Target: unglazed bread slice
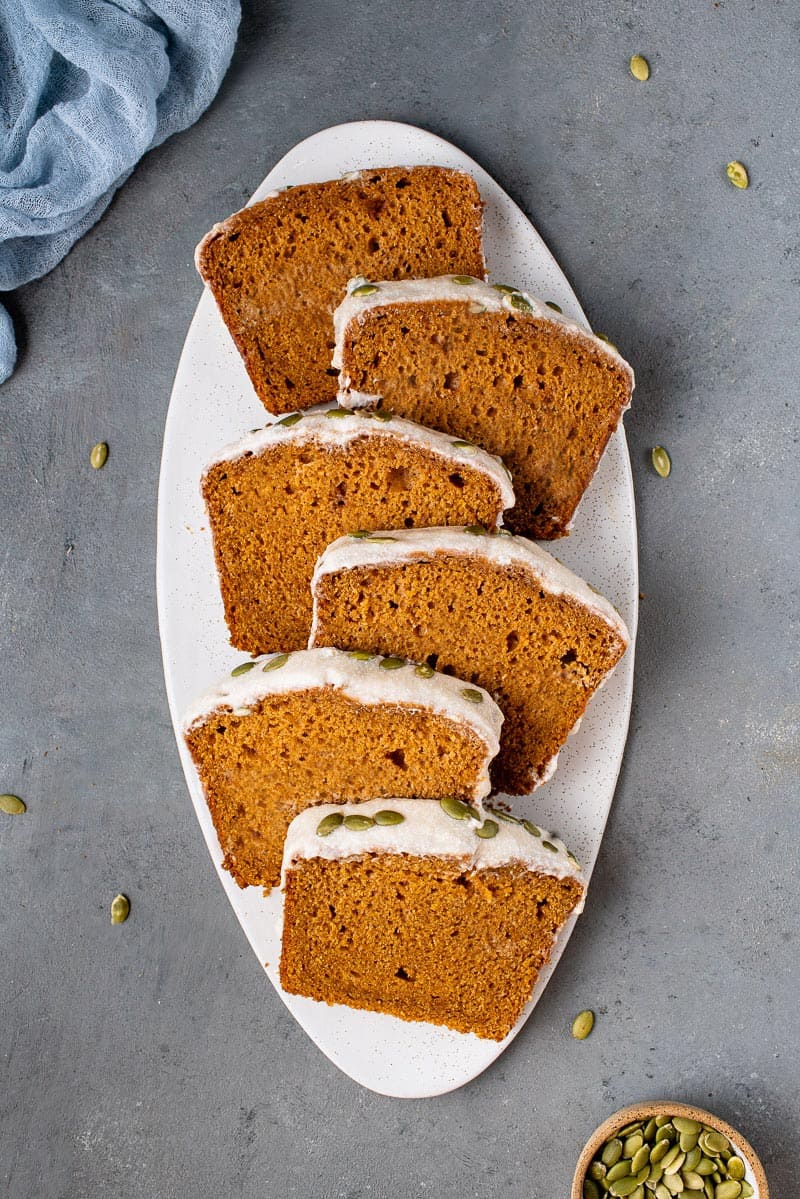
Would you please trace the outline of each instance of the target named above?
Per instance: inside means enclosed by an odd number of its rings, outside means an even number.
[[[552,834],[499,813],[456,819],[431,801],[391,798],[338,807],[326,806],[302,813],[289,825],[283,863],[285,896],[280,975],[283,990],[329,1003],[382,1012],[411,1021],[423,1021],[500,1041],[511,1031],[530,998],[541,968],[548,961],[557,935],[567,918],[583,908],[584,889],[579,863]]]
[[[451,437],[386,414],[354,413],[335,407],[319,412],[292,415],[247,436],[222,452],[203,476],[202,487],[213,537],[218,574],[232,645],[251,653],[306,648],[312,615],[310,584],[316,559],[329,542],[348,532],[457,523],[496,526],[504,509],[514,504],[513,492],[503,463],[484,452],[457,445]]]
[[[339,370],[340,402],[350,407],[382,401],[401,415],[478,444],[502,457],[512,472],[517,500],[507,522],[514,531],[547,540],[567,534],[578,503],[595,471],[610,436],[630,402],[634,381],[632,370],[615,348],[528,294],[463,276],[447,276],[433,279],[375,283],[368,289],[361,280],[336,310],[333,365]]]
[[[494,697],[505,716],[500,753],[492,767],[492,786],[513,794],[525,794],[551,776],[563,743],[582,716],[593,693],[603,684],[621,657],[629,641],[625,624],[610,603],[545,551],[524,538],[477,529],[443,528],[388,532],[368,542],[347,536],[330,545],[317,562],[313,582],[314,612],[311,645],[337,645],[344,649],[397,654],[426,663],[482,686]]]
[[[475,181],[465,172],[438,167],[366,169],[336,180],[297,186],[272,194],[215,226],[199,245],[196,255],[197,269],[212,292],[261,401],[273,414],[303,409],[336,395],[336,372],[330,370],[333,313],[351,277],[362,273],[393,279],[437,275],[447,271],[485,272],[481,244],[482,206]]]
[[[487,694],[461,681],[406,662],[324,649],[274,655],[241,664],[232,676],[194,704],[184,718],[184,735],[200,778],[228,870],[241,886],[255,885],[270,889],[278,883],[285,835],[290,822],[303,808],[323,802],[339,803],[379,795],[413,794],[434,799],[451,795],[468,802],[479,801],[489,791],[489,765],[498,748],[502,714]]]

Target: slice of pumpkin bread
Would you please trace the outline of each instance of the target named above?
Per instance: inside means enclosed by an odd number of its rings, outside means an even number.
[[[336,340],[333,363],[340,372],[340,402],[349,407],[377,402],[377,397],[398,414],[478,444],[502,457],[512,472],[518,502],[507,520],[513,531],[548,540],[566,534],[579,501],[591,479],[611,435],[630,402],[634,382],[632,369],[611,345],[526,293],[462,275],[432,279],[367,284],[359,280],[335,313]]]
[[[185,739],[197,769],[224,856],[223,864],[241,886],[255,885],[270,889],[278,883],[285,835],[291,819],[305,807],[322,803],[340,803],[378,795],[409,794],[434,799],[450,795],[467,802],[479,800],[489,791],[489,764],[498,748],[502,714],[487,694],[460,681],[404,661],[326,649],[279,654],[242,663],[222,684],[191,707],[184,720]]]
[[[210,523],[221,590],[232,644],[250,654],[307,647],[312,611],[310,585],[316,559],[328,544],[346,532],[452,524],[497,524],[503,511],[514,503],[513,492],[504,465],[494,457],[385,412],[356,414],[335,406],[323,411],[287,416],[222,451],[203,476],[202,487]]]
[[[313,579],[314,612],[311,644],[380,653],[394,653],[422,662],[482,686],[495,698],[505,716],[500,753],[492,768],[493,786],[519,795],[546,781],[555,769],[558,753],[598,687],[602,685],[621,657],[629,640],[624,623],[610,603],[545,551],[524,538],[477,528],[389,531],[368,542],[347,536],[330,545],[319,559]]]
[[[332,316],[350,278],[361,273],[392,279],[438,275],[448,271],[485,272],[481,244],[482,206],[475,181],[462,171],[430,166],[363,170],[333,181],[301,185],[273,193],[215,226],[198,245],[196,267],[211,291],[238,348],[259,398],[270,412],[283,413],[308,407],[336,394],[335,372],[331,373]]]
[[[328,805],[299,814],[288,828],[283,863],[285,900],[280,979],[284,990],[320,1001],[390,1014],[408,1021],[424,1021],[493,1040],[505,1039],[519,1019],[565,920],[583,907],[584,887],[578,862],[553,835],[498,813],[464,818],[452,806],[421,800],[391,798],[338,807]]]

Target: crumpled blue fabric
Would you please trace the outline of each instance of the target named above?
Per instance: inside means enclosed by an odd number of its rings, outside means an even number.
[[[43,0],[0,0],[0,291],[8,291],[45,274],[60,261],[76,241],[99,218],[143,154],[175,132],[190,126],[212,101],[230,62],[240,16],[238,0]],[[16,352],[13,324],[0,304],[0,383],[14,370]]]

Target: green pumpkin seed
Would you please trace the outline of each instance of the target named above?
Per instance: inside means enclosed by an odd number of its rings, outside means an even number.
[[[426,663],[420,663],[415,668],[414,673],[419,677],[427,679],[432,677],[436,672],[433,667]]]
[[[682,1177],[684,1184],[686,1190],[697,1191],[702,1191],[704,1187],[703,1178],[695,1172],[683,1169],[682,1173]]]
[[[473,454],[477,451],[477,447],[471,442],[464,440],[456,440],[451,442],[452,447],[462,450],[466,454]]]
[[[111,924],[119,924],[123,923],[127,920],[130,913],[130,902],[126,895],[120,893],[116,895],[112,901],[110,910],[111,920]]]
[[[398,669],[406,665],[406,660],[398,657],[391,656],[383,658],[382,659],[379,664],[380,668],[387,670],[393,670]]]
[[[715,1168],[714,1163],[709,1157],[702,1156],[694,1167],[695,1171],[702,1176],[709,1176],[713,1173]]]
[[[610,1184],[609,1193],[619,1199],[624,1199],[624,1197],[631,1196],[638,1186],[636,1179],[632,1176],[628,1176],[619,1178]]]
[[[679,1146],[673,1146],[677,1151],[676,1156],[668,1161],[669,1155],[662,1162],[662,1168],[665,1176],[676,1174],[680,1171],[685,1161],[686,1154],[681,1151]]]
[[[588,1178],[584,1180],[583,1187],[583,1199],[600,1199],[600,1191],[595,1182],[592,1179]]]
[[[714,1199],[714,1185],[711,1179],[707,1177],[704,1181],[704,1191],[705,1199]]]
[[[500,820],[506,823],[517,825],[521,824],[515,817],[510,814],[499,809],[487,806],[487,810],[489,811]]]
[[[632,56],[629,61],[629,70],[633,77],[639,81],[647,81],[650,76],[650,67],[647,59],[642,56],[637,54]]]
[[[493,289],[505,294],[511,295],[517,292],[518,289],[509,285],[498,283],[492,284]]]
[[[590,1178],[597,1180],[605,1178],[607,1171],[605,1165],[600,1161],[594,1160],[596,1161],[591,1162],[587,1172]]]
[[[528,820],[522,820],[522,825],[529,834],[535,837],[541,837],[542,835],[541,830],[531,822]]]
[[[542,843],[543,847],[552,852],[557,853],[559,852],[557,846],[547,840],[543,840]]]
[[[644,1199],[645,1194],[643,1185],[638,1185],[636,1190],[631,1193],[630,1199]]]
[[[647,1163],[637,1172],[633,1172],[636,1179],[637,1183],[642,1184],[645,1182],[649,1175],[649,1169],[650,1171],[649,1163]]]
[[[675,1174],[664,1178],[664,1184],[672,1195],[677,1195],[682,1194],[685,1188],[684,1187],[683,1181],[679,1174]]]
[[[370,530],[357,530],[350,533],[349,532],[349,536],[354,539],[364,539],[370,536]]]
[[[0,810],[10,815],[18,815],[26,812],[26,805],[20,797],[9,793],[4,794],[0,794]]]
[[[697,1166],[701,1160],[702,1154],[699,1146],[695,1146],[688,1151],[684,1165],[684,1171],[695,1171]]]
[[[476,835],[481,838],[488,839],[495,837],[499,831],[499,827],[497,823],[490,819],[486,819],[482,825],[475,829]]]
[[[670,1141],[668,1135],[657,1140],[651,1151],[650,1158],[651,1163],[660,1163],[670,1150]]]
[[[644,1143],[644,1139],[640,1131],[628,1136],[623,1143],[623,1156],[627,1158],[633,1158]],[[636,1173],[639,1167],[634,1168],[632,1164],[632,1172]]]
[[[618,353],[619,353],[618,347],[616,345],[608,336],[602,333],[596,332],[593,334],[596,338],[602,341]]]
[[[101,442],[94,445],[90,452],[90,464],[96,470],[101,469],[105,464],[107,460],[109,451],[107,443]]]
[[[288,662],[290,654],[286,653],[280,653],[272,657],[262,668],[262,672],[270,672],[281,668]]]
[[[394,537],[390,536],[379,536],[370,534],[363,538],[366,541],[372,543],[389,543],[398,540]]]
[[[447,815],[454,819],[461,820],[475,818],[475,811],[466,803],[453,797],[443,797],[439,802],[442,809]]]
[[[653,1184],[651,1189],[655,1189],[655,1185],[661,1181],[663,1172],[659,1164],[653,1164],[651,1163],[647,1181]]]
[[[671,1124],[668,1123],[661,1126],[656,1134],[656,1141],[659,1142],[665,1140],[672,1141],[674,1134],[674,1130]]]
[[[519,293],[513,293],[509,298],[509,304],[516,310],[528,315],[534,315],[534,308],[526,297]]]
[[[669,1172],[668,1168],[674,1161],[680,1157],[681,1163],[685,1156],[681,1152],[679,1145],[673,1143],[661,1160],[662,1167],[666,1173]]]
[[[546,306],[560,314],[564,314],[562,309],[557,303],[547,300],[549,301],[545,301]]]
[[[615,1137],[609,1140],[604,1147],[601,1156],[601,1160],[608,1168],[612,1167],[618,1163],[622,1155],[623,1146],[622,1141]]]
[[[289,427],[299,422],[302,418],[302,413],[298,412],[295,412],[284,417],[275,423],[276,427],[282,426],[285,427]]]
[[[256,663],[253,661],[247,661],[241,663],[231,670],[231,677],[238,677],[248,672],[253,669]]]
[[[471,276],[461,275],[455,275],[450,277],[454,283],[464,286],[473,284],[477,280]]]
[[[694,1149],[698,1143],[698,1133],[681,1132],[679,1138],[679,1143],[682,1150],[687,1153]]]
[[[578,870],[582,870],[581,864],[577,858],[571,850],[567,850],[567,856],[569,860],[573,863]]]
[[[732,161],[727,164],[726,173],[729,180],[734,186],[740,189],[746,189],[749,185],[749,176],[746,168],[740,161]]]
[[[638,1174],[646,1164],[649,1168],[650,1156],[650,1146],[643,1143],[639,1149],[633,1155],[631,1163],[631,1170],[633,1174]]]
[[[366,651],[352,651],[347,655],[351,658],[360,661],[371,661],[376,655]]]
[[[353,415],[349,410],[338,407],[325,410],[324,416],[328,418],[342,418],[348,416]]]
[[[316,834],[321,837],[325,837],[329,835],[343,824],[344,817],[342,813],[338,812],[334,812],[327,815],[319,822],[316,830]]]
[[[702,1125],[696,1121],[687,1117],[677,1116],[672,1117],[672,1123],[679,1133],[690,1133],[699,1135],[702,1130]]]
[[[353,831],[365,831],[375,825],[375,820],[370,816],[353,814],[345,816],[343,823],[346,828]]]
[[[463,532],[477,536],[487,535],[487,529],[482,525],[473,525],[465,526]]]
[[[752,1199],[755,1193],[753,1187],[746,1180],[742,1180],[741,1185],[741,1199]]]
[[[671,472],[671,460],[669,455],[665,448],[661,446],[655,446],[651,451],[651,460],[653,467],[658,475],[662,478],[667,478]]]
[[[350,294],[358,297],[368,296],[377,292],[379,289],[377,285],[369,283],[364,283],[354,288]]]
[[[571,1029],[573,1038],[580,1041],[585,1040],[593,1030],[595,1019],[594,1012],[586,1008],[574,1018]]]
[[[381,826],[395,826],[404,822],[405,818],[402,813],[392,810],[387,809],[375,813],[374,818],[374,824]]]
[[[372,411],[373,418],[384,423],[390,421],[394,418],[394,414],[392,410],[387,408],[379,408]]]
[[[740,1157],[733,1156],[728,1161],[726,1166],[728,1178],[733,1180],[740,1181],[744,1179],[746,1170],[744,1161]]]
[[[671,1118],[666,1115],[661,1115],[655,1118],[656,1127],[660,1128],[672,1123],[671,1122]]]
[[[656,1188],[655,1193],[656,1199],[671,1199],[671,1193],[665,1185],[659,1184]]]
[[[715,1189],[715,1199],[739,1199],[742,1190],[740,1182],[735,1180],[728,1180],[717,1185]]]
[[[729,1148],[729,1141],[723,1134],[714,1130],[705,1130],[701,1135],[700,1139],[701,1147],[706,1154],[717,1155]]]
[[[460,693],[465,699],[474,704],[483,703],[483,695],[479,690],[472,688],[463,688]]]
[[[625,1177],[631,1177],[630,1170],[630,1162],[620,1159],[608,1170],[606,1178],[607,1182],[612,1183],[620,1180]],[[637,1185],[634,1179],[634,1186]]]

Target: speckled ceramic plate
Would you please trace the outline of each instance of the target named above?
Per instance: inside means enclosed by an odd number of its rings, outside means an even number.
[[[567,944],[573,923],[568,924],[525,1012],[507,1040],[500,1044],[430,1026],[322,1004],[282,993],[278,979],[280,894],[264,899],[258,889],[241,890],[221,868],[222,856],[192,762],[180,735],[180,719],[188,704],[242,659],[229,645],[199,484],[202,469],[219,448],[265,420],[265,414],[208,291],[201,298],[188,333],[176,375],[165,430],[158,513],[158,609],[167,691],[181,758],[197,816],[226,893],[257,956],[285,1004],[316,1044],[336,1065],[365,1087],[395,1097],[424,1097],[447,1092],[466,1083],[489,1066],[524,1025]],[[420,129],[390,122],[360,122],[327,129],[299,144],[278,163],[252,197],[255,202],[273,188],[333,178],[355,169],[397,165],[434,164],[463,169],[474,175],[485,203],[485,252],[492,280],[511,282],[560,305],[567,316],[586,321],[566,279],[529,220],[486,172],[454,146]],[[633,644],[613,677],[593,700],[579,730],[564,749],[554,779],[534,795],[514,802],[516,810],[559,832],[583,862],[588,879],[597,854],[614,791],[627,733],[633,674]],[[630,464],[622,429],[612,438],[595,477],[578,510],[573,533],[554,547],[559,557],[613,601],[635,635],[638,597],[635,513]],[[529,1052],[534,1052],[536,1027],[525,1033]],[[265,1021],[269,1019],[270,997],[263,996]]]

